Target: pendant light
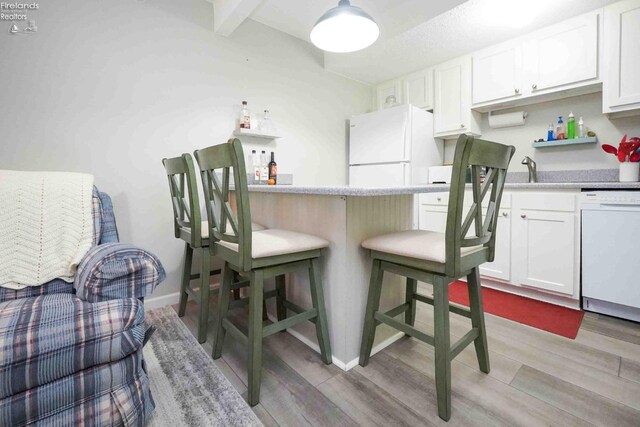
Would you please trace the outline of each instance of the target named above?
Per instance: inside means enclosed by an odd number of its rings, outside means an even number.
[[[344,53],[357,51],[368,47],[376,41],[379,35],[379,28],[373,18],[360,8],[351,5],[349,0],[340,0],[337,7],[332,8],[322,15],[313,28],[310,34],[311,42],[319,48],[325,51],[339,53]]]

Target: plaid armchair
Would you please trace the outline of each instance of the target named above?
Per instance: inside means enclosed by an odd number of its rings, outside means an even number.
[[[127,244],[119,243],[110,196],[95,190],[94,195],[94,245],[79,265],[74,284],[57,279],[41,286],[15,290],[0,287],[0,426],[48,425],[142,426],[154,407],[144,363],[142,349],[147,328],[144,322],[143,297],[150,294],[165,277],[165,272],[160,262],[153,254]]]

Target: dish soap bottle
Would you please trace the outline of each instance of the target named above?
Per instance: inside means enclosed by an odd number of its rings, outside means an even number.
[[[573,139],[576,137],[575,120],[574,116],[572,112],[571,111],[568,117],[567,126],[566,138],[569,139]]]
[[[240,115],[240,121],[239,119],[240,128],[245,129],[249,129],[251,128],[250,121],[251,121],[250,117],[250,113],[247,107],[247,101],[242,101],[242,107]]]
[[[558,116],[558,121],[556,125],[556,130],[555,139],[557,140],[561,140],[565,139],[565,128],[562,116]]]
[[[553,141],[554,139],[554,127],[552,123],[549,125],[547,137],[547,141]]]

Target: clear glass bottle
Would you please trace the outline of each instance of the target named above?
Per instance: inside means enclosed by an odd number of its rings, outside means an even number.
[[[250,113],[247,106],[247,101],[242,101],[242,108],[240,114],[239,125],[240,123],[240,128],[245,129],[250,129],[251,127],[251,123]]]
[[[264,110],[264,115],[259,127],[260,127],[260,131],[265,134],[269,134],[270,135],[274,133],[274,126],[269,116],[269,110]]]
[[[269,161],[269,158],[264,150],[261,152],[260,161],[260,184],[266,184],[268,183],[269,173],[268,165]]]
[[[252,161],[253,173],[253,184],[259,184],[260,182],[261,173],[260,164],[260,157],[257,153],[256,150],[252,150],[251,161]]]

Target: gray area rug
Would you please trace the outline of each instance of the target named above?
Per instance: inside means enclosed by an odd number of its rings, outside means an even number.
[[[147,423],[147,427],[218,426],[262,426],[262,424],[242,397],[224,376],[213,362],[211,356],[207,354],[170,306],[146,312],[147,322],[157,328],[144,350],[151,391],[156,404],[155,411]]]

